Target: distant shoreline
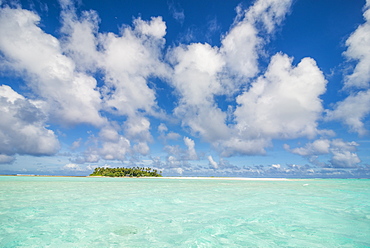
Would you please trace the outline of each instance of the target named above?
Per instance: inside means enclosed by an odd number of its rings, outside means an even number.
[[[52,175],[48,175],[16,174],[0,174],[0,176],[4,176],[27,177],[60,177],[83,178],[118,178],[133,179],[137,178],[142,179],[176,179],[193,180],[191,179],[198,180],[224,180],[247,181],[290,181],[305,180],[328,179],[365,179],[370,180],[370,178],[258,178],[236,177],[219,177],[211,176],[207,177],[203,176],[198,177],[194,176],[194,177],[190,176],[186,177],[177,176],[171,177],[121,177],[96,176],[74,176]]]
[[[0,174],[0,176],[8,176],[29,177],[88,177],[86,176],[71,176],[55,175],[41,175],[25,174]]]
[[[189,180],[193,179],[204,180],[233,180],[252,181],[284,181],[295,180],[297,179],[279,178],[255,178],[235,177],[211,177],[213,176],[207,177],[180,177],[176,176],[172,177],[117,177],[97,176],[72,176],[52,175],[38,175],[17,174],[13,175],[0,175],[1,176],[8,176],[29,177],[71,177],[92,178],[124,178],[131,179],[135,178],[146,179],[184,179]]]
[[[288,181],[293,179],[281,178],[254,178],[236,177],[161,177],[159,178],[168,179],[190,179],[209,180],[232,180],[257,181]],[[150,177],[153,178],[155,177]],[[148,178],[149,180],[149,177]]]

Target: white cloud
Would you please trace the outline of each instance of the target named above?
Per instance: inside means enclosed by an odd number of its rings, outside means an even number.
[[[138,143],[133,146],[133,150],[137,153],[141,154],[142,155],[148,155],[150,150],[150,149],[147,143],[145,142],[140,142]]]
[[[129,117],[129,118],[124,124],[124,128],[126,136],[130,139],[149,142],[152,141],[152,137],[150,131],[150,122],[147,117],[136,116],[132,116],[134,117]]]
[[[332,145],[334,148],[335,149],[339,150],[356,151],[356,147],[360,145],[358,143],[353,141],[351,142],[345,142],[341,139],[336,139],[332,141]]]
[[[221,51],[225,59],[227,68],[234,74],[239,75],[243,77],[249,78],[255,76],[258,71],[258,67],[257,60],[259,56],[258,53],[260,52],[261,46],[263,39],[257,36],[258,32],[252,24],[248,22],[241,22],[236,24],[222,40],[222,44]]]
[[[191,139],[187,137],[183,137],[185,138],[183,139],[185,144],[187,148],[187,159],[190,160],[197,160],[198,158],[198,156],[195,149],[195,144],[194,140]]]
[[[52,120],[58,124],[75,124],[86,123],[96,125],[101,129],[98,135],[90,138],[89,146],[83,156],[75,160],[83,162],[96,162],[100,160],[125,160],[128,155],[146,155],[150,153],[149,143],[153,141],[149,116],[163,117],[164,113],[158,106],[155,87],[150,87],[150,79],[157,78],[166,81],[174,88],[178,101],[172,112],[188,132],[210,143],[222,156],[266,154],[265,148],[272,146],[272,139],[314,138],[325,131],[317,129],[323,110],[321,96],[325,91],[327,82],[313,59],[304,57],[298,65],[292,65],[293,59],[282,53],[274,55],[266,71],[261,73],[258,62],[261,56],[266,55],[263,49],[278,25],[282,23],[292,4],[292,0],[257,0],[249,9],[243,10],[237,6],[237,15],[231,28],[221,39],[221,47],[197,43],[175,46],[169,49],[165,60],[163,54],[165,45],[166,25],[161,17],[153,17],[149,20],[134,19],[132,26],[124,25],[120,28],[120,33],[99,33],[99,15],[93,11],[83,11],[79,17],[72,1],[61,0],[62,39],[58,39],[44,32],[39,26],[40,16],[30,11],[6,7],[1,10],[0,23],[0,48],[4,64],[21,74],[34,93],[33,97],[45,100],[33,101],[27,99],[5,86],[0,87],[1,104],[2,118],[0,124],[6,126],[7,133],[1,129],[0,162],[12,163],[14,154],[49,155],[55,153],[59,144],[53,131],[49,130],[46,124]],[[366,22],[357,29],[346,42],[348,48],[345,54],[347,58],[358,62],[352,74],[345,78],[346,89],[361,88],[361,92],[352,94],[346,99],[336,105],[334,111],[328,111],[328,119],[344,121],[355,132],[365,134],[364,117],[370,113],[369,66],[369,30],[370,10],[365,10],[364,15]],[[340,140],[330,140],[321,138],[298,148],[284,147],[291,152],[306,157],[330,154],[330,167],[347,168],[356,167],[360,160],[356,153],[357,144]],[[193,138],[183,137],[185,148],[178,146],[166,146],[167,160],[164,166],[179,173],[188,172],[189,161],[199,159]],[[162,122],[158,127],[159,138],[166,141],[180,139],[180,135],[169,130]],[[107,120],[99,114],[103,111],[122,116],[125,121],[115,123]],[[209,165],[215,168],[234,168],[221,158],[218,163],[208,156]],[[184,22],[184,12],[169,5],[173,15],[180,22]],[[219,96],[231,99],[229,109],[219,106],[217,100]],[[90,75],[96,72],[102,73],[102,86],[98,89],[96,80]],[[65,169],[80,170],[76,163],[65,165]],[[77,149],[81,144],[81,139],[73,143],[71,149]],[[283,171],[283,166],[273,165],[268,168]],[[11,152],[4,144],[10,143],[15,147]],[[235,98],[237,107],[231,106]]]
[[[83,11],[80,18],[78,18],[75,12],[74,3],[67,1],[60,1],[62,8],[61,16],[63,25],[61,30],[66,36],[62,40],[62,48],[76,63],[77,68],[83,71],[95,71],[98,65],[98,61],[100,61],[101,54],[97,51],[98,39],[97,40],[98,32],[98,25],[100,21],[98,14],[94,11]]]
[[[134,29],[127,27],[122,27],[120,36],[110,33],[100,35],[100,43],[103,49],[100,64],[101,68],[105,71],[105,81],[106,85],[103,89],[104,102],[106,109],[111,111],[120,115],[135,116],[139,110],[151,114],[156,114],[158,107],[154,90],[148,87],[148,83],[147,79],[151,76],[166,77],[169,70],[168,66],[161,61],[161,50],[165,41],[162,36],[165,34],[165,25],[161,18],[155,18],[148,22],[138,19],[134,20]]]
[[[270,33],[274,30],[275,26],[280,24],[284,19],[290,8],[292,1],[290,0],[260,0],[255,2],[253,6],[249,8],[245,15],[245,19],[249,22],[256,24],[261,23],[266,31]]]
[[[187,161],[182,160],[178,160],[176,157],[172,156],[168,156],[166,162],[165,166],[164,164],[165,169],[167,169],[175,171],[180,174],[182,174],[184,170],[184,168],[189,167],[189,165]]]
[[[74,171],[84,171],[84,169],[78,165],[77,164],[69,163],[62,167],[63,170]]]
[[[370,111],[370,34],[370,16],[369,1],[367,1],[364,12],[365,23],[359,26],[346,41],[347,49],[344,54],[348,59],[356,62],[357,63],[351,75],[346,75],[344,79],[345,81],[344,89],[348,90],[351,89],[360,89],[362,90],[354,93],[353,92],[344,100],[336,104],[333,110],[327,110],[327,120],[341,120],[348,126],[352,132],[356,132],[360,135],[364,135],[368,132],[364,126],[364,118],[369,115]]]
[[[317,121],[321,116],[323,110],[320,95],[324,93],[326,89],[326,81],[322,73],[313,59],[305,58],[295,67],[291,66],[292,59],[285,55],[281,54],[276,54],[272,59],[265,74],[256,80],[248,91],[237,97],[237,102],[239,105],[235,111],[237,125],[237,129],[248,136],[259,135],[275,138],[293,138],[305,136],[314,137],[317,133]]]
[[[192,160],[196,160],[199,158],[195,148],[195,141],[187,137],[184,137],[183,140],[186,147],[186,149],[184,149],[177,145],[172,146],[168,145],[164,147],[164,149],[169,155],[170,158],[171,156],[171,161],[177,161],[181,163],[187,164],[187,161]]]
[[[318,139],[311,143],[307,143],[305,147],[296,148],[291,150],[290,150],[289,146],[285,145],[285,149],[295,154],[297,154],[303,156],[309,156],[316,155],[327,154],[329,153],[330,141],[331,140],[325,139]]]
[[[211,168],[217,169],[218,167],[218,166],[217,162],[214,161],[212,156],[210,155],[206,158],[208,158],[209,164],[213,167]]]
[[[96,80],[88,75],[76,71],[74,62],[63,54],[59,41],[54,37],[46,33],[39,28],[40,17],[36,14],[30,11],[18,8],[14,9],[7,7],[0,9],[0,31],[2,34],[0,37],[0,49],[4,55],[9,65],[12,69],[21,73],[26,72],[26,80],[28,84],[36,94],[46,100],[47,104],[43,105],[56,123],[69,124],[87,123],[95,125],[101,125],[105,121],[99,114],[101,100],[99,92],[96,89]]]
[[[208,141],[216,138],[226,136],[228,131],[226,125],[224,124],[226,116],[214,103],[214,96],[222,93],[222,88],[218,80],[217,75],[221,71],[224,64],[223,60],[216,47],[211,47],[210,45],[197,43],[186,46],[180,46],[174,49],[170,52],[169,56],[174,67],[174,73],[172,83],[180,97],[178,106],[174,110],[174,114],[182,120],[182,125],[189,127],[193,134],[199,134]]]
[[[168,130],[167,126],[163,123],[161,123],[158,127],[158,133],[160,134],[159,139],[161,139],[165,141],[170,140],[177,140],[181,137],[180,134],[170,131],[169,133]]]
[[[70,163],[65,165],[62,167],[62,170],[67,171],[79,172],[84,171],[91,171],[95,169],[97,167],[92,165],[82,166],[74,163]],[[106,165],[102,167],[110,167]]]
[[[253,138],[249,137],[249,138],[238,137],[238,134],[233,134],[235,135],[226,140],[220,140],[213,143],[213,146],[219,151],[221,156],[228,157],[235,155],[263,155],[266,153],[265,148],[273,145],[270,139],[262,138]]]
[[[272,164],[271,167],[276,169],[280,169],[281,167],[281,165],[279,164]]]
[[[38,156],[43,155],[54,155],[60,148],[58,140],[56,136],[52,130],[47,129],[45,124],[46,116],[36,103],[25,98],[17,93],[8,86],[4,85],[0,85],[0,92],[0,155],[3,155],[2,160],[10,160],[10,156],[17,154],[24,155],[34,155]]]
[[[319,133],[317,121],[320,119],[323,111],[322,102],[319,96],[324,93],[326,89],[326,81],[323,74],[317,66],[314,60],[310,58],[305,58],[296,66],[292,66],[292,59],[285,55],[279,53],[273,56],[265,74],[259,77],[256,81],[252,83],[250,89],[237,97],[236,101],[238,105],[234,113],[234,119],[236,123],[233,130],[233,136],[226,141],[219,141],[216,144],[225,156],[230,156],[234,154],[265,154],[264,148],[271,145],[271,139],[275,139],[279,138],[288,139],[302,137],[308,137],[313,138]]]
[[[344,151],[338,150],[340,151],[335,150],[334,149],[333,154],[331,161],[330,161],[334,168],[355,168],[361,161],[356,153],[352,153],[349,151]]]
[[[161,124],[158,126],[158,132],[160,133],[164,133],[168,131],[168,130],[167,126],[163,123],[159,123]]]
[[[182,175],[184,171],[184,169],[179,167],[178,168],[174,168],[171,170],[178,174]]]
[[[236,92],[245,80],[254,76],[258,73],[258,59],[261,52],[261,47],[266,37],[258,36],[263,33],[272,33],[275,26],[281,23],[291,4],[291,0],[281,1],[271,1],[261,0],[256,2],[254,6],[243,12],[239,6],[237,9],[238,14],[231,29],[222,39],[222,45],[220,48],[216,47],[212,47],[208,44],[193,43],[187,46],[181,45],[171,50],[167,55],[170,61],[174,66],[174,73],[172,79],[172,83],[180,97],[178,107],[175,108],[174,114],[181,119],[183,127],[189,127],[192,134],[199,135],[207,141],[212,142],[217,142],[217,140],[225,140],[230,134],[230,130],[226,124],[227,113],[223,112],[215,103],[214,97],[220,95],[231,95]]]
[[[292,149],[287,145],[284,146],[286,150],[299,155],[303,156],[308,157],[310,161],[314,163],[323,167],[348,168],[352,168],[357,166],[361,161],[356,153],[356,148],[359,144],[355,142],[345,142],[341,139],[327,140],[329,139],[320,139],[310,143],[308,143],[303,147],[296,148]],[[318,155],[322,155],[325,154],[331,154],[330,165],[318,161]]]
[[[102,147],[98,150],[98,154],[104,159],[109,160],[124,160],[126,155],[130,150],[130,141],[126,138],[118,133],[118,131],[114,128],[110,126],[107,127],[103,129],[102,129],[99,135],[99,142],[100,140]]]
[[[66,35],[63,45],[69,55],[73,57],[79,67],[86,71],[94,71],[98,68],[104,75],[104,85],[100,88],[102,95],[102,109],[118,115],[127,116],[127,120],[123,124],[124,137],[116,132],[117,128],[109,129],[110,134],[106,133],[107,129],[103,128],[98,138],[99,148],[90,149],[86,151],[85,157],[94,162],[101,156],[105,159],[123,159],[127,153],[137,152],[143,155],[149,154],[149,147],[147,143],[152,141],[149,119],[145,115],[163,116],[162,112],[157,105],[155,91],[148,86],[148,77],[166,77],[170,69],[162,60],[162,49],[165,42],[166,26],[161,17],[153,17],[148,22],[139,18],[133,20],[133,26],[123,25],[120,30],[120,34],[98,32],[99,16],[93,11],[82,12],[82,16],[78,18],[75,12],[74,4],[66,0],[62,5],[63,31]],[[110,138],[106,135],[116,135]],[[80,45],[86,43],[86,47]]]
[[[151,17],[151,21],[144,21],[140,18],[134,19],[133,23],[135,27],[135,31],[142,35],[151,36],[157,39],[162,39],[166,34],[166,24],[163,22],[162,17]]]
[[[362,91],[352,94],[342,101],[337,103],[333,111],[327,110],[327,120],[340,120],[344,122],[349,127],[352,132],[356,132],[360,135],[364,135],[368,133],[368,132],[364,126],[363,120],[370,112],[370,90]]]
[[[355,148],[360,145],[354,141],[350,142],[344,142],[344,141],[340,139],[336,139],[332,141],[332,147],[331,151],[333,155],[333,156],[330,162],[333,166],[337,168],[352,168],[357,166],[361,161],[357,154],[355,153],[357,149]]]
[[[175,66],[174,68],[173,83],[177,90],[182,96],[183,104],[196,105],[204,104],[212,100],[213,95],[219,94],[222,89],[217,77],[217,73],[219,73],[224,65],[224,61],[218,51],[218,47],[212,47],[208,44],[195,43],[187,46],[180,46],[172,50],[170,54],[169,54],[171,61]]]
[[[81,17],[77,17],[74,4],[69,1],[62,1],[61,5],[63,8],[62,14],[63,26],[62,30],[66,36],[63,40],[63,47],[70,56],[73,57],[79,67],[87,71],[94,71],[99,68],[103,74],[105,83],[101,89],[104,109],[120,115],[135,116],[139,110],[151,114],[157,114],[158,108],[156,104],[156,98],[154,90],[148,87],[148,78],[152,76],[157,77],[166,77],[170,69],[162,60],[161,52],[165,42],[164,37],[166,33],[166,25],[161,17],[152,17],[150,21],[146,21],[139,18],[133,19],[133,26],[123,25],[120,30],[120,36],[110,32],[106,33],[98,33],[99,18],[96,12],[92,11],[86,11],[82,12]]]
[[[345,76],[345,87],[369,88],[370,78],[370,9],[366,7],[363,15],[365,19],[365,23],[359,26],[351,36],[346,40],[346,44],[348,48],[344,55],[349,59],[358,62],[352,74]]]
[[[110,124],[104,127],[100,130],[98,137],[92,135],[89,142],[90,144],[88,148],[84,152],[83,158],[79,157],[70,161],[81,163],[89,162],[92,163],[98,162],[100,159],[109,160],[118,160],[122,161],[125,160],[127,155],[132,153],[131,144],[130,140],[129,140],[118,132],[121,131],[119,126]],[[139,147],[135,149],[138,150]]]
[[[268,40],[268,36],[264,35],[263,38],[261,34],[264,31],[271,34],[274,30],[276,25],[280,24],[289,10],[292,0],[259,0],[254,3],[254,5],[247,10],[243,11],[239,5],[237,8],[237,16],[234,22],[234,25],[227,35],[223,37],[221,51],[227,63],[227,67],[233,74],[246,79],[255,76],[258,72],[258,59],[262,50],[262,45]],[[237,81],[232,84],[238,84]]]

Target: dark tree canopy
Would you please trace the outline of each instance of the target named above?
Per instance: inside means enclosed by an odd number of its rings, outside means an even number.
[[[157,170],[149,168],[139,167],[128,168],[122,167],[112,168],[97,167],[94,171],[90,176],[97,176],[118,177],[161,177],[162,175]]]

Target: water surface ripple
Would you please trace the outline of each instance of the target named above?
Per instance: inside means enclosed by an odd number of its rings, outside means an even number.
[[[5,177],[0,177],[0,247],[140,247],[310,247],[370,247],[370,180],[334,179],[320,180],[261,181],[153,179],[45,177]]]

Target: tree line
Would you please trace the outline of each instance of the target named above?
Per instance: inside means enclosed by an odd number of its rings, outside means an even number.
[[[161,170],[159,173],[156,169],[152,169],[148,167],[147,168],[143,167],[138,167],[128,168],[122,167],[112,168],[98,167],[94,169],[94,172],[89,176],[97,176],[118,177],[161,177]]]

